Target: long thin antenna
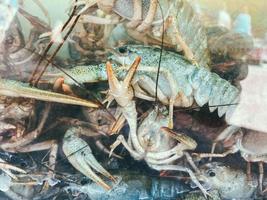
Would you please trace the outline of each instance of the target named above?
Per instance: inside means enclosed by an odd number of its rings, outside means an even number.
[[[200,106],[193,106],[195,107],[183,108],[179,108],[174,110],[174,112],[185,111],[189,111],[199,109],[203,107]],[[240,103],[231,103],[227,104],[223,104],[217,105],[208,106],[208,108],[214,107],[218,107],[231,106],[237,105]]]
[[[164,38],[164,30],[165,32],[164,28],[165,30],[164,23],[164,19],[163,10],[161,5],[159,1],[157,0],[160,10],[162,18],[162,29],[163,27],[161,42],[161,46],[159,60],[157,73],[156,82],[155,100],[156,105],[158,102],[158,91],[157,91],[159,79],[160,70],[161,66],[161,62],[163,50]]]

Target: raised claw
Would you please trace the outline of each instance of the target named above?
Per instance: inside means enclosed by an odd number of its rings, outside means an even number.
[[[71,127],[73,128],[68,129],[64,137],[63,144],[63,151],[67,157],[69,161],[75,168],[101,186],[107,190],[111,190],[111,187],[104,182],[92,169],[92,168],[96,171],[100,173],[113,181],[116,181],[114,177],[100,165],[101,164],[97,161],[92,153],[91,149],[86,142],[77,136],[76,134],[80,132],[79,128]]]
[[[106,67],[108,79],[110,90],[110,95],[114,97],[118,104],[122,107],[124,107],[128,105],[128,104],[132,99],[134,94],[130,87],[131,82],[139,64],[141,60],[141,58],[139,57],[137,57],[132,65],[129,70],[126,77],[125,77],[124,81],[119,81],[114,74],[111,64],[108,62],[107,61]]]

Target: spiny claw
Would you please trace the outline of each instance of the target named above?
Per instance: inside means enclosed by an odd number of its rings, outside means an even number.
[[[107,68],[107,72],[108,80],[110,88],[112,91],[117,89],[122,85],[118,80],[114,74],[113,69],[112,71],[112,66],[110,62],[107,62],[106,66]],[[128,71],[128,72],[123,82],[124,87],[127,88],[130,86],[131,82],[139,64],[141,60],[141,57],[138,56],[135,60],[134,62]]]
[[[110,95],[112,95],[120,106],[123,107],[127,106],[130,101],[132,100],[133,96],[133,92],[131,88],[130,87],[131,82],[139,64],[141,60],[140,56],[139,58],[138,56],[130,68],[123,82],[119,81],[114,74],[112,67],[110,62],[107,62],[106,66],[107,74],[109,85],[110,91]]]
[[[57,93],[38,89],[30,86],[26,84],[11,80],[4,79],[0,79],[0,95],[11,97],[15,97],[32,98],[38,100],[52,102],[63,103],[67,104],[84,106],[89,107],[98,108],[99,104],[89,101],[75,97]]]
[[[187,135],[180,133],[178,133],[172,130],[167,127],[161,127],[161,129],[160,130],[167,134],[171,137],[180,142],[188,146],[189,149],[195,149],[197,145],[197,143],[192,138],[187,136]]]
[[[105,176],[111,180],[115,182],[116,180],[109,172],[104,169],[94,157],[90,148],[86,142],[77,136],[76,135],[78,131],[79,133],[79,128],[75,128],[73,127],[69,129],[68,129],[64,137],[63,146],[63,151],[72,165],[78,170],[82,173],[107,190],[108,190],[112,188],[104,182],[91,168]]]

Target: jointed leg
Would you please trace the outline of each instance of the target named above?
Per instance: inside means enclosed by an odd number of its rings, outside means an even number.
[[[130,28],[134,28],[141,23],[142,17],[142,1],[140,0],[133,0],[133,4],[134,6],[133,8],[134,14],[130,22],[128,24],[127,22],[127,27]]]
[[[90,23],[102,25],[114,25],[119,23],[119,19],[118,17],[110,18],[112,17],[108,18],[104,18],[96,16],[90,15],[83,15],[80,19],[80,23]],[[114,16],[116,15],[111,15]]]
[[[148,164],[153,165],[161,165],[170,164],[177,160],[177,159],[181,158],[181,155],[179,154],[175,154],[173,155],[168,157],[164,159],[154,159],[146,157],[145,160]]]
[[[141,154],[137,151],[136,151],[130,147],[128,143],[126,142],[125,138],[121,135],[119,135],[116,140],[111,146],[110,148],[111,148],[110,154],[111,153],[112,153],[118,145],[122,144],[124,146],[134,159],[139,160],[143,159],[144,157],[145,156]]]
[[[111,155],[119,159],[122,159],[122,157],[114,153],[113,153],[109,152],[111,151],[109,150],[103,145],[101,141],[97,140],[96,143],[95,143],[98,148],[102,151],[108,155],[110,155],[110,153],[112,154]]]
[[[135,87],[133,88],[138,89],[140,90],[134,91],[138,93],[138,94],[142,94],[146,95],[143,93],[147,92],[148,94],[146,99],[152,99],[153,97],[153,101],[155,101],[156,85],[155,81],[153,81],[150,77],[146,76],[140,76],[138,79],[136,84],[134,84]],[[158,87],[157,89],[157,98],[158,98],[160,102],[164,103],[168,103],[168,99]],[[145,92],[144,91],[145,89]],[[149,95],[151,96],[148,96]]]
[[[197,154],[199,153],[195,153],[192,155],[196,155],[200,158],[214,157],[218,157],[222,158],[220,157],[225,157],[229,154],[231,154],[237,152],[233,149],[231,149],[223,153],[216,153],[218,154],[214,153],[201,153]]]
[[[187,160],[190,165],[195,171],[196,172],[200,174],[200,173],[199,169],[198,169],[193,161],[192,157],[188,154],[190,153],[184,152],[185,156],[186,156]]]
[[[182,146],[178,145],[169,150],[160,152],[147,152],[146,157],[150,159],[157,159],[155,160],[159,159],[158,160],[166,159],[175,154],[178,154],[178,152],[182,152],[183,148]],[[179,154],[181,158],[181,156],[183,155]]]
[[[169,17],[169,20],[172,22],[173,32],[169,33],[172,34],[169,36],[175,40],[175,44],[180,46],[183,51],[186,58],[191,62],[193,63],[191,64],[197,64],[196,60],[195,59],[194,55],[192,51],[188,45],[182,37],[182,36],[179,30],[176,28],[175,21],[173,18],[174,17]]]
[[[231,125],[232,126],[229,126],[222,131],[217,137],[215,140],[216,141],[212,144],[211,153],[212,154],[214,153],[216,146],[216,144],[220,141],[226,140],[230,138],[234,133],[240,129],[239,127]],[[212,157],[210,157],[209,160],[210,162],[212,159]]]
[[[157,11],[157,6],[158,0],[150,0],[150,3],[149,10],[145,19],[141,24],[141,25],[138,26],[137,31],[142,32],[143,32],[148,29],[151,25],[153,21]]]

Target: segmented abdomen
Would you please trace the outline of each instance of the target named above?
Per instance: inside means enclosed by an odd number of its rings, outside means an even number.
[[[200,107],[207,103],[209,104],[209,109],[212,113],[218,107],[218,112],[219,118],[225,114],[230,113],[235,106],[231,104],[235,104],[238,102],[239,98],[240,91],[236,87],[232,85],[227,81],[221,78],[216,74],[209,71],[203,68],[195,68],[192,74],[188,76],[188,80],[191,85],[193,89],[193,95],[196,102]]]

